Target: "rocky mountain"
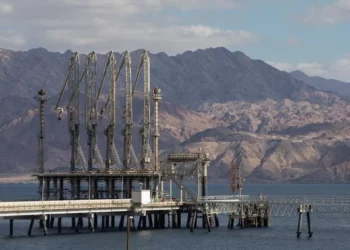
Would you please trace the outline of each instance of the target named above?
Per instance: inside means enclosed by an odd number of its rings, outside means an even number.
[[[164,53],[150,54],[151,63],[152,85],[162,88],[168,101],[188,107],[196,108],[204,103],[221,103],[235,100],[256,101],[268,98],[279,101],[287,98],[296,101],[307,101],[322,104],[329,104],[339,99],[336,95],[319,91],[294,78],[287,73],[278,70],[260,60],[252,60],[241,52],[231,52],[223,47],[214,49],[198,50],[194,52],[188,52],[175,56],[169,56]],[[49,95],[56,95],[60,89],[68,67],[67,62],[73,51],[67,50],[64,54],[50,52],[42,48],[30,50],[26,52],[16,52],[0,49],[0,98],[10,95],[26,97],[36,95],[37,89],[44,87]],[[98,55],[97,59],[98,79],[101,77],[106,57],[105,55]],[[136,70],[141,49],[131,53],[133,70]],[[120,53],[115,53],[117,63],[121,57]],[[81,66],[87,56],[81,54]],[[124,79],[123,73],[120,78],[120,87],[123,87],[122,83]],[[141,83],[137,89],[142,90]]]
[[[348,116],[350,106],[346,103],[336,104],[329,107],[303,102],[295,102],[288,100],[277,102],[268,99],[257,103],[235,102],[222,104],[204,105],[200,111],[211,116],[213,120],[222,121],[230,125],[204,130],[194,135],[180,144],[188,150],[194,150],[200,147],[212,153],[214,159],[212,171],[212,176],[223,177],[229,175],[228,170],[221,167],[231,164],[232,159],[240,166],[247,181],[311,181],[315,182],[320,181],[339,182],[349,181],[349,176],[344,174],[347,170],[345,166],[349,160],[349,156],[350,122]],[[320,180],[316,178],[321,175]]]
[[[152,64],[152,79],[156,86],[162,87],[170,100],[192,108],[197,108],[204,103],[223,103],[235,100],[240,100],[253,102],[267,99],[268,98],[278,101],[289,99],[296,101],[308,101],[312,103],[329,104],[339,99],[335,94],[318,91],[301,81],[295,79],[285,72],[280,71],[260,60],[253,60],[241,52],[231,52],[223,47],[214,49],[198,50],[194,52],[186,52],[180,55],[173,57],[166,56],[164,53],[151,56]]]
[[[169,56],[164,53],[150,54],[151,64],[151,87],[161,87],[164,94],[160,107],[161,147],[163,152],[175,150],[184,150],[197,151],[201,148],[211,154],[213,159],[210,169],[210,177],[224,178],[228,177],[230,163],[234,161],[241,166],[242,172],[247,181],[330,182],[346,182],[350,181],[348,152],[350,105],[347,99],[328,91],[326,92],[313,87],[285,72],[281,72],[260,60],[253,60],[241,52],[231,52],[224,48],[214,48],[185,53],[175,56]],[[59,122],[53,109],[67,69],[67,62],[72,52],[54,53],[41,48],[23,52],[17,52],[0,49],[0,103],[2,107],[0,114],[0,172],[32,172],[37,166],[38,103],[32,98],[41,87],[45,88],[50,96],[50,100],[47,104],[46,129],[46,165],[48,169],[65,168],[69,165],[69,141],[66,117]],[[143,89],[140,81],[134,101],[134,147],[139,151],[139,129],[142,122],[142,94],[138,91]],[[118,150],[121,154],[122,139],[119,132],[123,126],[121,116],[124,98],[122,73],[118,87],[118,122],[116,130]],[[105,120],[101,119],[99,130],[99,145],[104,156],[105,137],[101,134],[106,124]],[[132,52],[133,71],[134,75],[141,50]],[[105,55],[98,55],[98,79],[104,66]],[[82,126],[81,144],[86,151],[86,137]],[[120,62],[120,54],[116,53],[117,62]],[[86,55],[81,55],[81,66]]]
[[[299,102],[295,102],[287,99],[278,102],[270,99],[265,100],[252,103],[243,101],[239,101],[223,103],[207,104],[202,105],[199,109],[200,112],[210,115],[213,120],[222,121],[230,125],[230,128],[240,131],[244,131],[257,134],[277,134],[281,136],[306,136],[309,138],[314,138],[321,135],[319,134],[320,130],[330,136],[336,137],[338,135],[340,136],[336,139],[342,139],[347,138],[344,128],[337,134],[341,128],[340,124],[348,123],[350,119],[348,116],[350,109],[349,102],[341,101],[329,106],[309,103],[305,101]]]
[[[332,79],[327,79],[320,77],[317,76],[311,77],[307,75],[301,71],[297,70],[289,73],[295,78],[305,83],[318,89],[327,91],[331,91],[340,95],[350,96],[350,83],[344,82],[338,80]]]

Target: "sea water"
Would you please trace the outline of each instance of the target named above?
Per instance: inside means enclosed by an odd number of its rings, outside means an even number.
[[[156,229],[131,232],[130,239],[130,250],[139,249],[165,250],[182,249],[200,250],[209,249],[268,249],[272,250],[287,249],[350,249],[350,216],[335,217],[330,215],[314,213],[312,217],[312,225],[314,233],[313,238],[308,238],[306,225],[304,220],[303,229],[300,240],[296,238],[297,217],[272,217],[270,228],[227,229],[227,215],[220,216],[220,227],[208,232],[204,229],[198,227],[192,234],[187,228],[177,229]],[[49,229],[49,235],[44,236],[36,223],[31,237],[26,236],[30,221],[14,221],[14,237],[8,237],[9,229],[9,220],[0,220],[0,250],[11,249],[51,249],[72,249],[76,250],[83,249],[117,249],[126,249],[126,232],[116,230],[91,233],[85,228],[79,233],[75,233],[73,229],[69,229],[69,220],[64,221],[61,235],[57,235],[57,228]],[[285,195],[328,196],[350,196],[350,185],[342,184],[334,185],[308,184],[245,184],[242,194]],[[37,199],[37,185],[29,184],[0,184],[0,200],[20,200]],[[209,195],[229,194],[229,184],[221,184],[209,183]],[[183,225],[186,220],[185,214],[182,219]],[[176,190],[174,186],[174,196]]]

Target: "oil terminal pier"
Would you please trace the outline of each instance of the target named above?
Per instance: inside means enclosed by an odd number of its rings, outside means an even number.
[[[203,227],[210,232],[214,228],[219,226],[219,214],[225,214],[229,218],[227,227],[231,229],[235,227],[243,228],[260,227],[270,227],[270,217],[281,216],[292,218],[297,217],[297,237],[301,234],[302,215],[306,213],[307,225],[307,232],[310,238],[313,234],[311,226],[311,213],[324,214],[335,213],[339,214],[350,213],[350,197],[317,197],[259,196],[234,195],[230,196],[212,196],[202,197],[196,201],[162,200],[158,201],[147,198],[149,191],[144,189],[145,199],[140,196],[141,190],[134,190],[134,199],[103,199],[59,200],[0,202],[0,216],[9,221],[9,235],[14,236],[14,220],[29,220],[28,235],[32,235],[34,221],[38,221],[44,235],[55,232],[62,233],[63,224],[62,219],[66,218],[64,226],[72,228],[77,232],[84,231],[90,231],[125,230],[127,219],[133,217],[130,222],[132,230],[179,228],[188,228],[192,233],[195,228]]]
[[[77,232],[88,229],[92,232],[99,230],[123,229],[129,224],[135,230],[154,228],[177,228],[184,227],[192,230],[201,227],[209,231],[219,226],[219,214],[226,214],[229,218],[227,227],[232,228],[236,226],[241,228],[268,227],[272,216],[298,216],[297,237],[301,232],[302,215],[306,214],[308,225],[308,236],[312,237],[311,213],[350,213],[350,197],[326,197],[322,198],[302,197],[284,197],[248,196],[242,195],[242,180],[238,165],[232,160],[230,183],[232,196],[210,196],[207,183],[211,156],[200,149],[196,152],[176,152],[159,155],[159,139],[160,135],[158,109],[159,103],[163,98],[160,88],[150,88],[150,59],[146,50],[141,53],[134,80],[132,78],[131,57],[128,51],[124,51],[118,64],[112,51],[108,53],[101,79],[97,79],[97,56],[95,52],[88,53],[82,68],[79,53],[73,53],[68,63],[68,69],[55,109],[58,113],[58,122],[67,121],[70,139],[67,143],[70,147],[70,163],[66,173],[56,173],[45,169],[45,122],[45,104],[49,98],[44,89],[40,90],[35,98],[39,103],[39,162],[36,177],[38,181],[38,199],[34,201],[0,201],[0,216],[9,221],[9,235],[14,236],[14,220],[29,220],[28,235],[32,235],[35,220],[39,221],[39,225],[45,235],[57,228],[57,233],[62,233],[63,222]],[[133,97],[139,79],[142,74],[144,103],[140,134],[140,152],[135,152],[133,143]],[[122,117],[116,117],[116,88],[119,75],[125,73],[125,97]],[[98,146],[97,139],[100,118],[105,120],[104,135],[105,154],[103,157]],[[123,145],[115,145],[116,123],[118,119],[124,126],[122,131]],[[81,146],[81,117],[84,117],[85,132],[87,133],[87,150]],[[197,190],[191,190],[183,181],[191,177],[197,181]],[[68,103],[61,108],[62,98],[66,91]],[[81,105],[80,94],[85,95],[84,109]],[[178,189],[179,197],[173,196],[173,186]],[[107,93],[102,92],[104,82],[108,82]],[[151,102],[153,98],[153,120],[151,120]],[[165,182],[169,182],[169,190],[164,189]],[[120,158],[118,149],[123,149]]]

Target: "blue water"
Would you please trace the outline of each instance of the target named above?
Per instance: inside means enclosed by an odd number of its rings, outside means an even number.
[[[346,217],[339,218],[313,214],[312,220],[314,235],[310,240],[307,236],[305,223],[303,227],[303,231],[300,239],[296,238],[297,217],[273,217],[269,228],[245,229],[227,229],[227,216],[220,216],[220,228],[214,228],[209,234],[205,229],[197,228],[194,233],[190,233],[188,229],[178,229],[152,230],[131,232],[130,240],[131,244],[130,249],[151,249],[155,250],[189,249],[195,250],[200,249],[306,249],[350,249],[350,218]],[[117,231],[89,233],[87,229],[82,229],[78,235],[68,227],[68,221],[64,221],[63,235],[58,235],[55,229],[49,229],[49,236],[44,236],[37,226],[33,230],[33,237],[26,236],[30,221],[15,221],[14,233],[15,237],[11,238],[7,237],[8,233],[8,221],[0,220],[0,249],[51,249],[55,248],[64,249],[125,249],[126,232]],[[350,185],[343,184],[335,185],[326,185],[270,184],[258,185],[248,184],[244,186],[243,194],[286,195],[306,195],[310,196],[319,195],[329,196],[333,195],[350,197]],[[26,184],[0,184],[0,200],[37,199],[36,185]],[[229,186],[225,184],[209,184],[210,195],[229,193]],[[185,217],[181,220],[185,223]]]

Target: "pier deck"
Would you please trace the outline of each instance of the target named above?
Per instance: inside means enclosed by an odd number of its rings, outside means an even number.
[[[210,213],[221,214],[228,214],[237,211],[237,207],[241,205],[257,204],[262,205],[270,205],[270,216],[295,216],[297,212],[297,208],[304,205],[312,205],[314,213],[350,213],[350,197],[318,197],[276,196],[250,196],[246,195],[242,196],[234,195],[236,196],[209,196],[202,198],[195,202],[189,201],[185,202],[175,201],[154,201],[146,205],[133,204],[131,199],[102,199],[80,200],[61,200],[27,201],[4,201],[0,202],[0,217],[13,216],[24,216],[54,214],[68,214],[91,213],[115,213],[124,212],[137,213],[141,211],[145,212],[152,211],[166,211],[183,209],[185,205],[202,209],[207,205],[207,209]]]
[[[14,217],[18,216],[21,217],[25,216],[42,215],[70,214],[91,213],[104,213],[137,212],[142,211],[146,212],[148,211],[179,210],[183,203],[171,201],[163,202],[155,202],[145,205],[138,206],[132,203],[130,199],[101,199],[99,200],[68,200],[46,201],[31,201],[9,202],[0,202],[0,216],[5,217],[9,216]]]

